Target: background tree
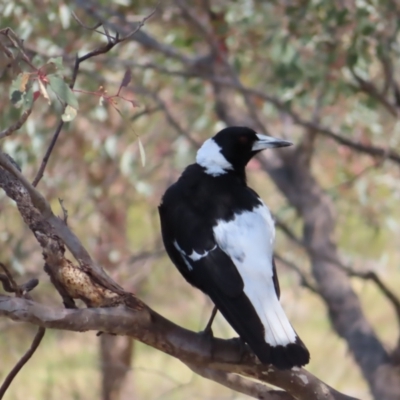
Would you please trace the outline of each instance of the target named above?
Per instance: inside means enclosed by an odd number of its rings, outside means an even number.
[[[277,251],[285,309],[312,353],[309,371],[337,389],[363,399],[400,399],[399,335],[400,303],[393,290],[399,282],[398,263],[400,256],[398,246],[399,149],[398,104],[400,97],[397,81],[399,10],[396,2],[358,2],[352,5],[340,2],[184,1],[161,2],[146,26],[115,47],[116,32],[123,38],[134,31],[156,5],[138,1],[111,6],[104,2],[77,1],[73,4],[50,2],[10,2],[0,4],[3,28],[11,27],[15,33],[3,29],[0,36],[1,102],[2,151],[12,156],[32,182],[51,143],[56,143],[37,187],[57,213],[63,214],[57,200],[61,197],[70,217],[68,223],[97,263],[107,268],[111,277],[163,315],[196,331],[203,325],[211,305],[183,282],[162,252],[156,208],[163,191],[193,159],[198,144],[225,125],[247,125],[271,135],[290,138],[297,145],[282,152],[263,154],[250,165],[249,180],[274,211],[278,229]],[[139,398],[187,398],[192,393],[230,395],[194,377],[183,367],[151,349],[137,348],[132,370],[128,369],[132,345],[126,338],[120,353],[113,350],[119,339],[102,336],[103,398],[131,396],[133,386]],[[93,335],[47,334],[39,351],[49,353],[28,365],[16,379],[24,379],[38,398],[52,397],[64,384],[66,393],[79,398],[96,398],[100,388],[92,389],[96,375]],[[29,224],[37,204],[25,215],[8,201],[9,197],[26,205],[11,188],[21,188],[2,159],[2,185],[7,194],[0,199],[1,248],[0,260],[10,266],[21,283],[37,276],[42,284],[31,294],[39,304],[60,301],[41,268],[41,254],[31,231],[22,222],[20,212],[33,231],[49,261],[49,254],[59,254],[55,267],[62,265],[62,245],[71,245],[57,228],[38,230],[47,238],[52,233],[61,238],[57,252]],[[298,371],[295,387],[288,386],[287,376],[255,374],[251,357],[227,370],[224,352],[217,366],[204,361],[200,353],[189,353],[198,363],[190,366],[195,372],[256,397],[264,388],[228,374],[236,372],[276,384],[296,398],[311,398],[299,389],[304,378],[315,384],[312,376]],[[101,325],[93,314],[69,314],[74,322],[69,329],[88,328],[127,333],[188,363],[186,348],[163,348],[164,342],[143,337],[140,327],[127,329],[123,322],[132,320],[132,315],[109,310],[103,312],[111,318]],[[5,377],[17,358],[13,353],[28,348],[31,332],[4,319],[0,324],[5,362],[0,365],[0,375]],[[23,300],[0,296],[0,313],[23,318],[11,310],[27,307]],[[126,304],[126,295],[92,265],[94,278]],[[183,333],[154,316],[154,329],[175,337]],[[39,321],[36,307],[25,319],[50,327],[66,328],[62,322]],[[221,318],[216,321],[215,336],[234,336]],[[76,52],[81,57],[100,47],[105,51],[83,61],[74,70]],[[17,398],[25,396],[25,386],[13,385],[8,392]],[[145,148],[147,163],[142,167],[137,135]],[[79,372],[57,373],[70,364]],[[62,78],[75,89],[70,95],[61,82]],[[231,354],[235,354],[230,344],[217,343]],[[18,133],[9,128],[18,121],[23,125]],[[78,315],[92,315],[85,325]],[[113,315],[119,316],[118,324],[110,325]],[[62,124],[61,115],[74,122]],[[121,354],[119,359],[110,359],[109,354]]]

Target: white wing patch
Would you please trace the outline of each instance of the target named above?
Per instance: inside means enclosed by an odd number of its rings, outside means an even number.
[[[197,153],[196,160],[197,164],[198,164],[205,168],[205,172],[210,175],[214,176],[218,176],[226,173],[226,170],[232,170],[233,168],[232,164],[228,162],[221,152],[221,149],[215,141],[211,138],[204,142],[204,143],[200,148]]]
[[[296,341],[296,335],[282,308],[274,288],[272,259],[275,234],[275,227],[269,210],[263,202],[251,211],[245,211],[236,215],[234,219],[227,222],[220,219],[213,229],[216,242],[223,251],[229,255],[237,268],[244,282],[244,291],[255,309],[265,329],[265,341],[273,346],[286,345]]]
[[[211,250],[205,251],[203,254],[197,253],[194,249],[190,255],[186,254],[186,253],[179,245],[176,240],[173,243],[175,247],[181,254],[183,260],[190,271],[193,270],[193,266],[190,263],[187,258],[189,258],[194,261],[197,261],[204,257],[206,257],[209,253],[217,248],[216,244]]]
[[[192,252],[193,253],[187,256],[193,260],[193,261],[197,261],[206,256],[212,251],[216,249],[217,248],[216,244],[213,248],[208,251],[205,251],[204,254],[200,254],[193,250]]]

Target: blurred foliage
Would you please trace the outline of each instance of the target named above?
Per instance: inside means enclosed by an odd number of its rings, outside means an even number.
[[[203,80],[195,77],[189,79],[181,68],[180,58],[200,59],[207,56],[207,44],[195,26],[187,21],[173,1],[161,2],[157,14],[141,29],[166,46],[173,46],[179,55],[168,57],[162,52],[149,50],[134,40],[118,45],[110,52],[82,63],[73,92],[68,90],[76,54],[82,55],[106,42],[104,34],[82,28],[72,16],[72,10],[85,25],[92,26],[97,22],[85,12],[80,1],[67,3],[50,0],[2,0],[0,4],[1,28],[10,27],[21,39],[34,67],[39,70],[57,64],[49,83],[49,102],[44,96],[37,79],[31,79],[24,90],[21,82],[32,69],[20,59],[16,50],[0,34],[0,49],[5,46],[16,55],[17,62],[11,63],[5,52],[0,50],[0,128],[4,129],[16,121],[23,110],[14,106],[30,93],[25,107],[31,106],[33,93],[37,93],[32,114],[23,128],[1,141],[0,146],[19,163],[25,175],[32,180],[38,169],[66,104],[78,109],[75,120],[64,125],[39,188],[61,215],[58,199],[62,198],[69,213],[69,223],[91,253],[105,257],[113,275],[126,289],[135,291],[152,307],[178,323],[193,329],[201,329],[211,308],[202,295],[187,285],[161,251],[157,207],[161,195],[187,164],[193,161],[196,149],[194,142],[200,143],[222,126],[215,115],[212,88]],[[395,106],[397,93],[394,83],[398,78],[400,8],[395,2],[367,0],[351,2],[321,0],[305,1],[217,0],[211,4],[213,12],[224,17],[215,19],[216,30],[228,48],[228,57],[243,84],[277,97],[289,109],[358,142],[400,150],[400,126],[383,99]],[[343,259],[354,268],[375,270],[394,287],[400,283],[399,208],[400,191],[398,166],[357,153],[317,136],[312,164],[313,172],[336,206],[337,240]],[[43,399],[57,397],[84,399],[98,398],[99,388],[94,334],[48,333],[40,349],[7,393],[9,399]],[[369,396],[366,385],[341,340],[331,332],[322,301],[298,286],[297,275],[281,267],[280,272],[283,289],[283,302],[294,325],[312,351],[310,371],[337,389],[367,400]],[[138,398],[157,399],[206,398],[243,398],[238,394],[196,377],[179,363],[154,350],[139,346],[134,362],[131,385]],[[17,274],[39,276],[42,282],[32,295],[44,302],[60,302],[43,271],[39,248],[9,200],[0,192],[0,260],[12,266]],[[366,312],[383,341],[392,348],[397,338],[392,308],[372,285],[355,280],[354,288],[361,297]],[[297,232],[302,231],[301,221],[254,161],[249,167],[249,181],[276,214]],[[0,381],[27,346],[30,339],[29,329],[0,320]],[[273,105],[255,98],[253,105],[270,133],[300,142],[305,132]],[[98,1],[96,6],[110,21],[135,23],[150,13],[157,2],[121,0],[116,2]],[[307,272],[309,262],[304,251],[278,232],[277,248]],[[220,317],[214,333],[227,337],[233,333]],[[360,79],[373,83],[381,95],[377,96],[360,84]],[[112,101],[98,101],[120,91],[133,104],[116,97]],[[147,161],[142,167],[138,136],[142,139]],[[191,1],[190,6],[202,19],[200,1]],[[127,70],[132,71],[130,83],[120,88]]]

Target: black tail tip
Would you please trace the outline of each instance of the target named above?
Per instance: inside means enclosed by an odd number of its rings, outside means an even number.
[[[256,354],[262,363],[272,365],[281,370],[286,370],[291,369],[294,367],[300,367],[304,366],[309,363],[310,359],[310,354],[308,350],[299,338],[297,337],[295,343],[290,343],[284,346],[283,345],[273,346],[267,344],[268,348],[268,351],[262,351],[262,354]]]

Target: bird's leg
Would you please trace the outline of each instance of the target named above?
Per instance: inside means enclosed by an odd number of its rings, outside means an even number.
[[[248,349],[247,345],[246,344],[241,337],[237,337],[232,339],[231,339],[238,347],[239,352],[240,356],[240,362],[246,353]]]
[[[211,316],[205,328],[201,333],[202,334],[206,336],[210,336],[213,337],[212,326],[212,324],[218,311],[217,307],[215,306],[214,306]]]

